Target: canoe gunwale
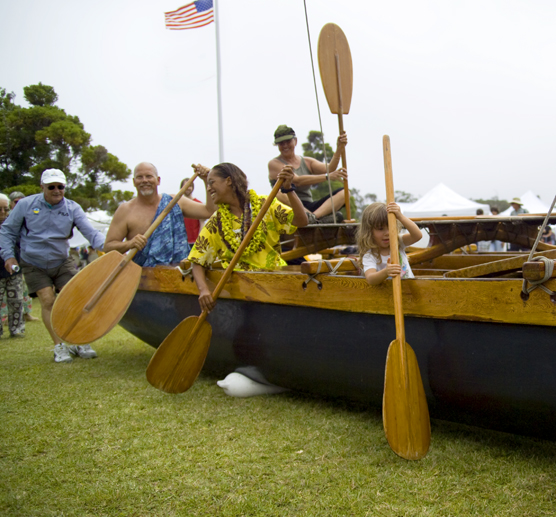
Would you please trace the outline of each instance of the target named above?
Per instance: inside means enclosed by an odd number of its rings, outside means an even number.
[[[522,301],[521,296],[522,279],[494,278],[447,278],[434,276],[411,279],[401,283],[404,300],[404,314],[424,318],[493,322],[509,324],[556,326],[556,307],[547,294],[538,289],[531,293],[528,301]],[[310,276],[288,270],[269,272],[235,272],[222,291],[221,298],[234,299],[267,304],[317,308],[345,312],[358,312],[370,314],[393,315],[393,302],[390,281],[374,286],[368,285],[363,276],[319,274],[317,278],[322,285],[320,289],[311,281],[305,290],[302,285]],[[175,267],[159,266],[155,268],[143,268],[139,290],[180,294],[198,295],[198,290],[192,278],[184,277]],[[209,286],[216,284],[224,272],[214,270],[206,272]],[[556,291],[556,279],[552,279],[545,284],[550,290]]]

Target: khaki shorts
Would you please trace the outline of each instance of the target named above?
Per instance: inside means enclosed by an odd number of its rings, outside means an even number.
[[[77,272],[73,259],[68,258],[59,266],[55,268],[43,269],[28,263],[20,259],[20,265],[28,287],[29,295],[36,298],[36,292],[44,288],[54,286],[58,292],[62,289]]]

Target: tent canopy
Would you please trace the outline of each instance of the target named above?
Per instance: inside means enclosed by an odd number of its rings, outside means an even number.
[[[483,210],[485,215],[490,214],[490,206],[486,204],[477,203],[460,195],[442,183],[440,183],[414,203],[405,205],[402,209],[405,216],[416,218],[420,217],[453,216],[474,216],[479,208]]]
[[[87,218],[93,227],[105,235],[106,236],[112,217],[103,211],[92,212],[86,213]],[[86,246],[90,245],[89,241],[79,232],[77,228],[73,228],[73,237],[69,241],[69,247],[72,248]]]

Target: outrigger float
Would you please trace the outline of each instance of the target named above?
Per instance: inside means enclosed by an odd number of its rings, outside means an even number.
[[[556,248],[539,242],[537,255],[546,257],[544,262],[527,262],[528,253],[453,253],[480,240],[500,240],[531,248],[545,216],[535,215],[504,218],[470,217],[415,219],[418,225],[430,232],[429,248],[410,250],[409,257],[416,279],[402,281],[406,330],[418,360],[431,416],[488,428],[550,439],[556,439],[556,281],[550,268],[556,258]],[[354,257],[340,255],[353,245],[356,224],[310,226],[299,230],[283,255],[289,260],[319,251],[330,260],[308,261],[273,272],[235,272],[220,295],[216,309],[207,317],[214,331],[203,371],[216,375],[226,375],[241,366],[255,366],[269,382],[282,387],[323,396],[350,399],[379,407],[382,401],[386,353],[395,331],[391,280],[377,286],[369,286],[357,268]],[[190,274],[174,267],[143,268],[138,291],[120,325],[153,347],[157,347],[186,316],[199,315],[198,290]],[[206,276],[215,286],[224,271],[213,268]],[[556,223],[556,215],[548,223]]]

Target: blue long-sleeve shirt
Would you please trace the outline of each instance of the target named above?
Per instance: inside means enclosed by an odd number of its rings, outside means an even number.
[[[25,197],[20,200],[0,228],[0,255],[4,261],[15,256],[15,245],[19,240],[22,260],[40,268],[48,269],[57,267],[62,264],[69,254],[69,245],[68,240],[71,236],[73,227],[76,226],[89,242],[93,248],[101,250],[104,244],[105,236],[91,225],[80,205],[73,201],[64,198],[61,202],[55,205],[51,205],[45,201],[43,193]]]

